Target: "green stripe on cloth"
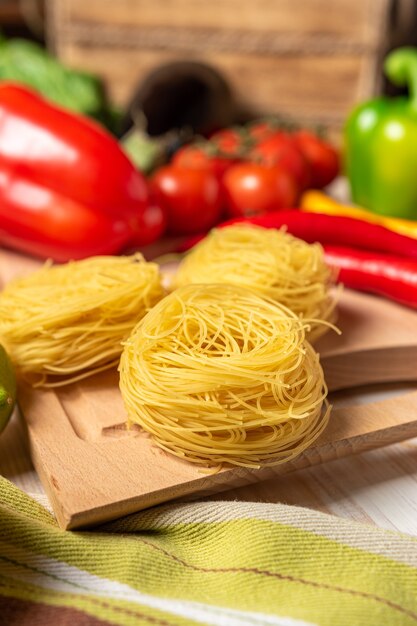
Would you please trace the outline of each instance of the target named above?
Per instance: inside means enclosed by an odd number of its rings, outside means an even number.
[[[417,541],[411,537],[368,527],[297,507],[231,502],[208,502],[162,506],[113,522],[93,531],[73,532],[60,530],[50,514],[4,479],[0,479],[0,597],[17,607],[17,601],[26,603],[29,614],[52,606],[57,617],[49,623],[59,624],[59,609],[79,611],[93,626],[99,621],[115,624],[152,624],[169,625],[206,624],[238,626],[347,626],[417,625]]]

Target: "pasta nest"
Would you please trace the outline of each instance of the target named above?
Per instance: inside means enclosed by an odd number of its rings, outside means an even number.
[[[11,281],[0,295],[0,341],[5,345],[19,374],[35,386],[54,386],[66,384],[112,367],[117,368],[122,348],[122,341],[127,338],[136,324],[154,304],[164,296],[159,269],[156,264],[146,262],[140,254],[126,257],[101,256],[54,266],[47,264],[38,271],[25,277]]]
[[[188,284],[221,282],[235,284],[252,289],[288,307],[298,315],[311,321],[307,332],[310,341],[314,341],[328,330],[329,325],[319,323],[324,320],[332,323],[335,319],[335,300],[330,290],[334,283],[335,275],[325,263],[323,249],[319,243],[309,244],[281,230],[263,228],[258,226],[241,224],[212,230],[206,238],[192,249],[180,264],[174,279],[174,286],[178,287]]]
[[[183,286],[160,301],[138,324],[125,344],[120,363],[120,387],[130,423],[137,424],[149,434],[160,448],[193,463],[218,468],[225,464],[252,467],[281,463],[297,456],[319,436],[327,424],[329,412],[326,400],[327,390],[318,354],[305,339],[306,323],[287,307],[244,288],[227,283]]]

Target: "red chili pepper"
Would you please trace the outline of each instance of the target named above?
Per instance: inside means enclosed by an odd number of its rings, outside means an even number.
[[[152,207],[152,217],[148,215],[148,193],[145,179],[133,166],[114,138],[97,124],[86,118],[64,111],[22,86],[4,82],[0,87],[0,243],[42,257],[51,257],[58,261],[81,258],[96,254],[110,254],[118,252],[126,245],[144,245],[154,240],[162,231],[162,211],[158,208],[161,228],[155,230],[155,207]]]
[[[356,218],[315,213],[308,213],[297,210],[289,210],[287,211],[276,211],[252,218],[238,218],[224,222],[218,226],[223,227],[239,223],[248,223],[268,228],[279,228],[286,226],[289,233],[309,243],[318,242],[325,244],[348,246],[368,250],[387,253],[399,256],[417,259],[417,239],[402,235],[380,225],[366,222]],[[195,238],[186,241],[183,245],[181,250],[186,250],[199,241]]]
[[[343,247],[325,246],[325,257],[328,264],[338,270],[339,280],[349,288],[377,294],[386,297],[409,307],[417,309],[417,261],[389,255]]]
[[[368,223],[356,218],[315,213],[306,213],[295,210],[288,211],[278,211],[249,219],[251,223],[268,228],[279,228],[286,226],[289,233],[310,243],[317,242],[325,244],[348,246],[368,250],[372,250],[417,259],[417,240],[392,231],[385,227],[375,224]]]

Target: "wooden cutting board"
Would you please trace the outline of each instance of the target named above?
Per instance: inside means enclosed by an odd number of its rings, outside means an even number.
[[[25,417],[33,461],[50,499],[60,524],[64,528],[77,528],[99,523],[163,502],[190,495],[204,495],[239,486],[287,472],[417,436],[417,392],[377,402],[335,409],[327,429],[316,443],[293,462],[259,470],[240,468],[226,469],[214,475],[204,474],[199,468],[166,453],[154,446],[148,436],[137,429],[126,430],[125,426],[126,416],[118,386],[117,372],[108,372],[57,390],[35,390],[22,386],[19,391],[19,403]],[[376,297],[346,291],[341,297],[339,308],[339,325],[343,332],[341,337],[332,333],[322,340],[319,346],[327,381],[332,390],[379,382],[417,380],[417,313]],[[4,282],[17,274],[27,273],[36,267],[37,263],[14,254],[0,251],[0,276]]]

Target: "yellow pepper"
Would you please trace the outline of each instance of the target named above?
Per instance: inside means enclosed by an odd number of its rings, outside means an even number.
[[[320,213],[350,217],[362,220],[367,222],[381,225],[395,232],[411,237],[417,238],[417,221],[391,217],[387,217],[373,213],[360,207],[342,204],[319,191],[311,190],[304,193],[301,200],[301,209],[307,212]]]

